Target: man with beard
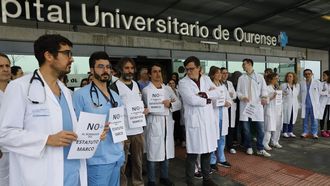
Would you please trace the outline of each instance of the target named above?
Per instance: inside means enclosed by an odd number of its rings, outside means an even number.
[[[77,124],[77,120],[74,111],[70,92],[58,78],[64,74],[69,73],[73,62],[72,51],[72,43],[65,37],[58,35],[43,35],[34,42],[34,52],[39,64],[39,68],[32,73],[22,77],[9,83],[4,94],[0,111],[0,146],[9,151],[9,181],[11,186],[33,185],[34,186],[87,186],[86,161],[77,159],[66,159],[72,142],[78,138],[73,131]]]
[[[95,52],[90,56],[89,61],[90,71],[94,77],[91,83],[76,91],[73,96],[74,106],[78,119],[81,111],[85,112],[101,114],[107,115],[107,121],[109,117],[109,109],[122,105],[119,96],[115,92],[110,90],[107,83],[111,77],[111,66],[110,59],[106,52],[101,51],[99,52]],[[106,136],[105,140],[99,144],[93,157],[87,160],[88,182],[88,186],[96,186],[100,185],[105,186],[119,186],[120,173],[120,169],[124,161],[124,152],[122,143],[114,143],[112,138],[111,131]]]
[[[1,102],[5,89],[7,86],[10,79],[10,61],[7,55],[0,53],[0,105],[1,107]],[[8,186],[9,184],[9,153],[6,151],[2,152],[0,146],[0,185],[3,186]]]
[[[125,173],[127,161],[128,152],[130,151],[131,158],[132,164],[132,185],[137,186],[144,185],[142,173],[143,151],[144,142],[143,129],[142,127],[132,128],[129,126],[127,114],[125,112],[125,124],[127,139],[124,144],[125,156],[125,162],[121,170],[121,186],[127,186],[127,179]],[[141,97],[141,93],[138,85],[133,79],[135,71],[135,62],[130,58],[125,57],[120,60],[118,64],[118,69],[121,74],[121,78],[111,85],[111,89],[118,93],[122,100],[124,104],[131,103],[137,101],[142,101]],[[147,109],[143,112],[146,113]]]

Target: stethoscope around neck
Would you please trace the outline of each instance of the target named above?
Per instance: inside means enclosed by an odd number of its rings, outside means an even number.
[[[112,94],[110,90],[108,86],[107,89],[107,90],[110,96],[110,100],[97,86],[92,80],[90,90],[90,97],[95,107],[102,107],[102,104],[100,104],[99,95],[97,89],[99,90],[107,101],[108,102],[110,102],[112,106],[112,108],[114,108],[118,106],[118,102],[115,101]],[[93,92],[96,95],[97,103],[94,101],[93,96]]]
[[[29,82],[28,90],[27,95],[27,99],[33,104],[41,104],[45,103],[46,99],[46,95],[45,84],[41,77],[38,73],[38,69],[36,69],[33,73],[33,74]],[[31,87],[34,80],[36,80],[40,82],[43,88],[44,95],[44,99],[42,101],[38,101],[31,98],[30,95]]]

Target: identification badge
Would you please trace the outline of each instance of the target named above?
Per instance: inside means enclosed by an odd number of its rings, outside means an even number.
[[[32,106],[31,110],[32,112],[32,116],[35,117],[46,117],[50,115],[49,109],[45,106],[34,105],[36,106]]]

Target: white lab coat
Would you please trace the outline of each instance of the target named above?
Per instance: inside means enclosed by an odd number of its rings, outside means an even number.
[[[281,112],[276,109],[276,103],[275,99],[270,100],[270,98],[274,96],[275,91],[272,85],[268,85],[267,88],[267,103],[264,107],[264,131],[276,131],[276,125],[278,118],[278,114],[276,113]]]
[[[231,105],[230,109],[231,111],[230,116],[231,114],[230,122],[230,126],[231,128],[235,128],[236,116],[237,103],[236,103],[233,101],[237,98],[237,94],[233,85],[232,82],[227,80],[228,87],[228,91],[229,93],[233,93],[233,95],[231,97]]]
[[[175,158],[174,132],[174,121],[172,117],[172,113],[171,109],[165,107],[165,112],[159,113],[149,113],[146,118],[147,118],[147,123],[145,133],[146,145],[147,159],[150,161],[163,161],[167,159]],[[166,87],[163,83],[162,88],[164,91],[165,96],[165,100],[169,100],[176,99],[172,104],[177,104],[181,105],[180,99],[177,99],[173,91],[170,87]],[[145,87],[142,91],[143,100],[146,106],[147,105],[148,95],[148,90],[157,90],[153,83],[149,83],[149,85]]]
[[[202,75],[200,78],[200,88],[198,88],[197,84],[191,79],[187,76],[179,81],[179,92],[182,98],[183,105],[184,109],[184,116],[186,131],[186,143],[187,153],[199,154],[208,153],[215,151],[217,147],[217,127],[215,123],[215,119],[214,112],[212,104],[207,104],[206,99],[198,96],[198,92],[206,92],[209,99],[215,99],[220,97],[220,92],[215,89],[210,91],[210,88],[216,88],[208,76]]]
[[[310,92],[311,101],[313,109],[313,111],[315,119],[320,119],[320,81],[318,80],[312,80],[310,87],[309,94]],[[302,104],[301,117],[304,118],[305,118],[306,105],[305,104],[307,94],[307,90],[306,81],[304,80],[300,82],[301,98],[301,106]]]
[[[222,127],[220,130],[219,125],[219,108],[221,107],[217,107],[215,103],[216,101],[216,99],[211,101],[213,101],[213,102],[215,118],[215,123],[217,127],[217,135],[218,139],[220,139],[220,135],[222,136],[226,136],[228,133],[229,124],[229,120],[228,107],[224,107],[223,105],[222,116]],[[225,94],[225,101],[230,102],[228,103],[232,104],[232,102],[228,91],[224,84],[223,84],[216,88],[222,93],[220,94]]]
[[[0,185],[3,186],[8,186],[9,184],[9,153],[3,149],[2,149],[0,145],[0,150],[1,150],[3,155],[1,159],[0,157]],[[4,93],[1,89],[0,92],[0,108],[1,106],[1,101],[4,94]]]
[[[237,86],[237,90],[236,92],[238,97],[241,101],[240,102],[240,121],[248,121],[248,117],[242,113],[247,105],[247,103],[243,102],[242,99],[244,97],[248,97],[249,86],[250,84],[250,80],[252,81],[251,84],[252,85],[251,89],[252,95],[252,99],[251,103],[255,104],[256,106],[256,114],[255,118],[252,118],[252,121],[264,121],[264,110],[262,105],[261,104],[261,97],[267,97],[267,93],[266,88],[267,86],[263,76],[254,72],[251,79],[246,73],[239,77]]]
[[[9,83],[6,89],[0,114],[0,143],[4,148],[10,152],[10,186],[59,186],[63,185],[64,175],[64,171],[63,148],[47,146],[46,143],[49,135],[62,131],[62,113],[61,108],[54,94],[46,83],[44,89],[39,81],[34,80],[30,90],[30,98],[33,100],[43,101],[46,96],[45,103],[34,104],[27,98],[29,82],[33,74],[32,73]],[[58,80],[58,83],[67,101],[69,107],[74,130],[77,124],[77,120],[73,108],[71,95],[69,90]],[[81,160],[80,171],[80,182],[82,186],[87,186],[87,177],[86,164],[85,160]],[[40,77],[45,81],[39,72]]]
[[[289,88],[287,83],[283,83],[281,86],[281,87],[283,98],[282,97],[283,103],[283,123],[288,124],[290,123],[291,115],[292,111],[293,113],[292,124],[295,124],[296,122],[297,117],[298,113],[299,105],[298,97],[300,92],[300,85],[298,84],[293,85],[293,89]]]
[[[329,102],[328,104],[330,98],[327,96],[329,96],[330,88],[330,84],[329,84],[325,82],[321,82],[320,85],[320,110],[319,115],[320,113],[319,118],[322,119],[323,119],[323,116],[325,111],[326,105],[330,105]],[[327,114],[330,114],[330,110],[328,111],[329,113]]]

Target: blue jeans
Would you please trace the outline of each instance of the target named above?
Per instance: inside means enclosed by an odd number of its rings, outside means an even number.
[[[311,131],[313,135],[317,135],[318,129],[318,120],[314,118],[313,108],[311,107],[307,108],[306,106],[305,113],[305,117],[303,121],[303,133],[308,134],[309,132],[308,126],[309,118],[311,118]]]
[[[163,160],[165,161],[157,162],[151,161],[147,161],[148,177],[148,182],[156,182],[156,172],[155,174],[156,167],[156,163],[160,163],[160,178],[164,178],[167,179],[168,177],[168,173],[169,161],[167,160]]]
[[[119,186],[120,184],[120,169],[122,165],[122,161],[118,161],[110,164],[94,165],[89,165],[87,166],[88,178],[88,186]]]
[[[225,143],[226,139],[226,136],[220,136],[220,138],[221,139],[217,140],[218,146],[217,151],[211,153],[210,164],[216,164],[218,159],[218,162],[226,162],[226,160],[224,152],[226,141]]]
[[[250,117],[248,121],[241,121],[243,128],[244,144],[245,148],[252,148],[251,139],[251,133],[250,128],[252,124],[256,125],[257,135],[257,150],[263,150],[264,148],[263,144],[262,144],[264,136],[264,122],[254,121],[250,120],[252,119]]]

